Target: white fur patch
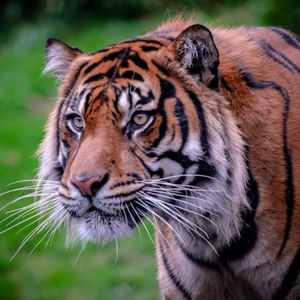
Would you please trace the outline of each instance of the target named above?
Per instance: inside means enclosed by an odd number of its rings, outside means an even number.
[[[60,44],[54,43],[47,48],[46,59],[47,57],[47,64],[44,70],[43,71],[44,74],[49,72],[52,71],[61,79],[63,79],[69,69],[71,63],[74,58],[65,48],[65,46]]]

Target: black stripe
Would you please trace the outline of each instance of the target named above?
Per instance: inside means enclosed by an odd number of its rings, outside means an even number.
[[[203,260],[195,256],[187,250],[185,248],[182,244],[178,239],[176,236],[176,241],[182,252],[187,258],[198,266],[210,269],[219,273],[221,272],[220,264],[211,261]]]
[[[130,44],[139,42],[143,42],[147,44],[156,44],[162,46],[164,45],[160,42],[156,40],[150,39],[134,38],[136,39],[126,40],[122,42],[116,43],[118,44],[114,44],[111,46],[115,45],[126,44]]]
[[[136,180],[141,181],[142,181],[142,178],[136,173],[127,173],[126,176],[135,178]]]
[[[66,99],[69,95],[73,87],[76,83],[80,74],[82,69],[89,63],[87,62],[85,62],[80,65],[79,66],[73,78],[72,79],[71,83],[65,88],[65,92],[64,96]]]
[[[56,126],[56,140],[57,138],[56,143],[57,143],[56,148],[57,157],[58,157],[60,149],[60,137],[61,139],[60,130],[60,126],[59,126],[61,114],[62,107],[64,103],[64,101],[61,101],[61,102],[58,109],[57,113]]]
[[[287,43],[294,48],[298,50],[300,50],[300,45],[296,42],[293,39],[288,33],[288,31],[286,31],[280,28],[274,27],[268,27],[266,28],[273,32],[274,32],[281,36],[286,42]]]
[[[84,108],[85,106],[84,114],[86,114],[88,109],[89,103],[90,98],[94,90],[93,88],[87,95],[85,101]]]
[[[241,71],[242,76],[248,87],[261,90],[267,88],[271,88],[279,92],[284,101],[283,118],[283,130],[282,134],[283,142],[283,153],[285,161],[286,167],[286,180],[285,199],[287,207],[286,212],[287,217],[284,236],[280,249],[279,249],[277,257],[279,257],[284,249],[288,239],[291,226],[291,222],[293,213],[294,203],[294,196],[293,173],[292,162],[291,158],[291,154],[287,144],[287,122],[289,113],[290,99],[286,89],[271,81],[255,81],[251,74],[249,72]]]
[[[132,55],[126,55],[127,52],[123,51],[121,57],[121,51],[117,52],[115,52],[108,55],[101,61],[102,63],[104,59],[108,59],[117,56],[117,57],[122,59],[121,66],[122,68],[128,67],[128,60],[130,60],[136,65],[142,69],[147,71],[148,67],[148,66],[146,62],[137,55],[139,54],[136,53]],[[114,65],[105,73],[99,73],[92,76],[86,79],[84,83],[85,84],[95,81],[99,81],[107,77],[108,79],[119,78],[121,77],[126,78],[132,79],[133,72],[129,71],[124,72],[120,77],[120,75],[116,70],[116,65]],[[136,75],[134,79],[136,80],[143,81],[143,80],[142,76],[137,73],[135,73]],[[130,48],[127,48],[126,51]]]
[[[131,80],[144,81],[143,77],[139,74],[135,72],[131,71],[125,71],[124,73],[120,74],[121,79],[122,78],[126,78]]]
[[[159,50],[160,48],[155,47],[151,46],[143,46],[141,47],[142,51],[146,52],[155,51]]]
[[[221,74],[221,83],[228,92],[232,92],[232,90],[229,86],[227,82]]]
[[[151,177],[156,173],[154,172],[147,166],[142,158],[136,153],[132,151],[133,155],[137,157],[137,158],[140,162],[147,172]]]
[[[112,49],[110,48],[112,47],[108,46],[106,48],[98,50],[95,52],[89,54],[90,56],[95,54],[108,52],[108,51]]]
[[[131,180],[129,181],[125,181],[119,182],[111,186],[110,189],[111,190],[121,186],[125,186],[133,184],[137,181],[135,180]]]
[[[174,151],[169,150],[159,155],[159,157],[158,161],[163,160],[161,159],[167,158],[176,162],[182,166],[185,169],[189,168],[191,165],[195,165],[199,163],[189,159],[189,157],[185,155],[180,152]]]
[[[293,70],[286,64],[288,64],[295,70],[300,74],[300,70],[297,65],[292,62],[289,58],[278,50],[273,48],[271,45],[264,41],[262,42],[262,46],[264,50],[266,55],[270,57],[275,61],[286,68],[290,71],[293,72]],[[271,52],[275,53],[281,57],[284,61],[281,61],[272,54]]]
[[[66,185],[62,182],[60,182],[60,185],[65,188],[68,189],[67,185]]]
[[[198,169],[196,174],[199,175],[204,175],[202,176],[196,176],[190,184],[191,185],[197,185],[200,183],[205,182],[210,180],[209,176],[210,177],[212,177],[216,175],[216,170],[215,166],[209,164],[207,161],[203,160],[199,160],[198,162],[197,160]]]
[[[67,140],[63,139],[61,140],[63,145],[64,145],[65,148],[69,149],[70,147],[70,145]]]
[[[104,197],[101,199],[109,199],[118,198],[127,197],[132,195],[136,195],[136,193],[140,190],[142,190],[142,188],[135,190],[131,192],[125,193],[120,193],[110,196]]]
[[[107,62],[108,61],[112,61],[116,59],[122,59],[126,53],[129,53],[130,52],[130,48],[125,48],[123,49],[122,49],[118,51],[112,52],[102,58],[99,63]]]
[[[139,56],[137,52],[132,55],[129,55],[128,58],[129,59],[136,65],[142,69],[144,70],[148,70],[148,66],[146,62]]]
[[[285,275],[277,291],[273,297],[273,300],[281,300],[285,298],[294,286],[299,275],[300,269],[300,245],[298,249],[298,250]]]
[[[144,105],[152,101],[153,99],[154,101],[154,96],[151,90],[149,91],[147,96],[146,97],[141,94],[140,89],[136,88],[135,87],[135,91],[139,96],[140,98],[141,99],[136,102],[135,107],[140,104],[140,105]]]
[[[282,61],[275,56],[274,55],[273,53],[277,53],[278,51],[273,48],[267,43],[263,41],[261,44],[262,48],[263,48],[264,52],[268,57],[272,58],[274,62],[276,62],[287,69],[291,72],[293,73],[293,70],[283,61]]]
[[[112,61],[116,59],[122,59],[130,50],[130,48],[126,48],[124,49],[120,49],[122,50],[112,52],[103,57],[100,61],[94,63],[85,69],[84,74],[88,74],[89,73],[102,63],[109,61]]]
[[[94,63],[88,67],[86,69],[84,72],[84,74],[86,74],[90,72],[98,66],[102,61],[101,60],[99,61],[95,63]]]
[[[174,273],[170,266],[166,256],[165,254],[161,243],[159,243],[161,255],[163,260],[164,266],[167,272],[169,277],[174,284],[185,297],[186,299],[190,300],[192,299],[191,295],[184,286],[182,282],[180,282],[180,281]]]
[[[59,196],[67,200],[69,200],[73,201],[76,199],[67,196],[59,192]]]
[[[183,147],[184,147],[188,137],[189,133],[189,127],[188,120],[187,116],[185,112],[183,103],[177,98],[176,101],[174,112],[174,114],[177,119],[178,120],[181,131],[182,138],[181,145],[180,149],[177,151],[182,151]]]
[[[84,84],[85,84],[95,81],[99,81],[103,79],[105,76],[106,78],[106,73],[99,73],[97,74],[92,76],[85,80]]]
[[[300,37],[295,34],[296,33],[290,32],[291,35],[296,39],[299,44],[300,44]]]
[[[105,73],[99,73],[92,76],[85,80],[84,84],[86,84],[95,81],[99,81],[106,77],[106,78],[111,79],[120,77],[119,76],[119,75],[116,71],[116,65],[114,65]]]
[[[247,167],[248,171],[247,194],[247,198],[251,207],[251,210],[246,210],[242,211],[241,215],[242,221],[242,227],[239,234],[232,239],[229,245],[225,247],[219,251],[219,258],[221,262],[225,264],[229,261],[233,261],[241,258],[247,254],[253,249],[257,240],[257,227],[254,220],[256,211],[259,201],[259,194],[258,185],[254,178],[248,165]],[[246,153],[247,156],[247,150]]]
[[[202,148],[206,156],[207,154],[208,158],[210,155],[208,139],[207,130],[207,126],[206,121],[204,116],[202,107],[201,103],[197,97],[193,92],[189,90],[185,90],[189,97],[191,99],[196,111],[201,125],[201,129],[200,140]]]
[[[174,85],[170,82],[166,80],[159,78],[160,80],[160,85],[161,93],[160,98],[158,102],[158,112],[161,116],[162,118],[162,122],[159,129],[159,135],[153,142],[151,146],[152,147],[157,147],[161,140],[164,136],[166,131],[167,125],[167,119],[164,104],[165,100],[169,98],[174,98],[175,96],[175,89]]]
[[[159,69],[160,73],[161,71],[164,75],[169,76],[170,75],[167,69],[166,69],[157,63],[153,60],[152,59],[152,63]]]
[[[120,89],[113,85],[110,87],[114,90],[115,100],[113,100],[113,105],[117,114],[121,117],[122,117],[122,115],[120,111],[119,110],[118,104],[119,100],[119,97],[121,93]],[[129,89],[130,91],[130,88]]]

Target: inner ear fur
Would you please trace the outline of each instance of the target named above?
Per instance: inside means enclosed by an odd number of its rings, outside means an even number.
[[[182,32],[174,41],[175,57],[188,72],[199,79],[202,83],[214,89],[217,85],[218,72],[219,58],[219,53],[217,49],[213,40],[213,37],[209,29],[201,25],[197,24],[189,27]]]
[[[44,70],[44,74],[52,70],[58,78],[62,80],[65,76],[69,69],[71,64],[79,55],[83,53],[82,51],[77,48],[69,46],[61,41],[55,38],[51,38],[47,40],[45,49],[46,59],[47,64]]]

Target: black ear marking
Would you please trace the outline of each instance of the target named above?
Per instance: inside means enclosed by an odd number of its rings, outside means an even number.
[[[48,73],[46,72],[53,71],[57,75],[59,79],[63,79],[69,69],[70,65],[77,56],[83,53],[82,51],[77,48],[69,46],[61,41],[57,39],[53,38],[49,38],[46,43],[45,51],[47,64],[43,72],[44,73]]]
[[[174,44],[176,54],[176,58],[189,73],[198,77],[200,81],[210,87],[214,88],[217,83],[217,79],[219,60],[219,54],[214,42],[213,37],[209,29],[201,25],[197,24],[191,26],[186,29],[175,39]]]

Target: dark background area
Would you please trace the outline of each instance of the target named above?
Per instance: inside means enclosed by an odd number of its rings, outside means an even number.
[[[80,20],[85,21],[91,18],[101,18],[102,20],[114,18],[118,18],[133,19],[147,17],[159,14],[168,10],[171,14],[185,9],[187,11],[202,11],[208,14],[217,16],[220,13],[225,10],[235,9],[240,6],[245,5],[253,6],[255,11],[252,12],[256,17],[260,25],[269,25],[282,26],[298,33],[300,32],[300,2],[297,0],[228,0],[145,0],[108,0],[104,1],[90,0],[40,0],[12,0],[10,1],[0,1],[0,8],[1,28],[2,32],[6,32],[17,23],[27,21],[39,21],[50,18],[61,20],[66,23],[72,23]]]

